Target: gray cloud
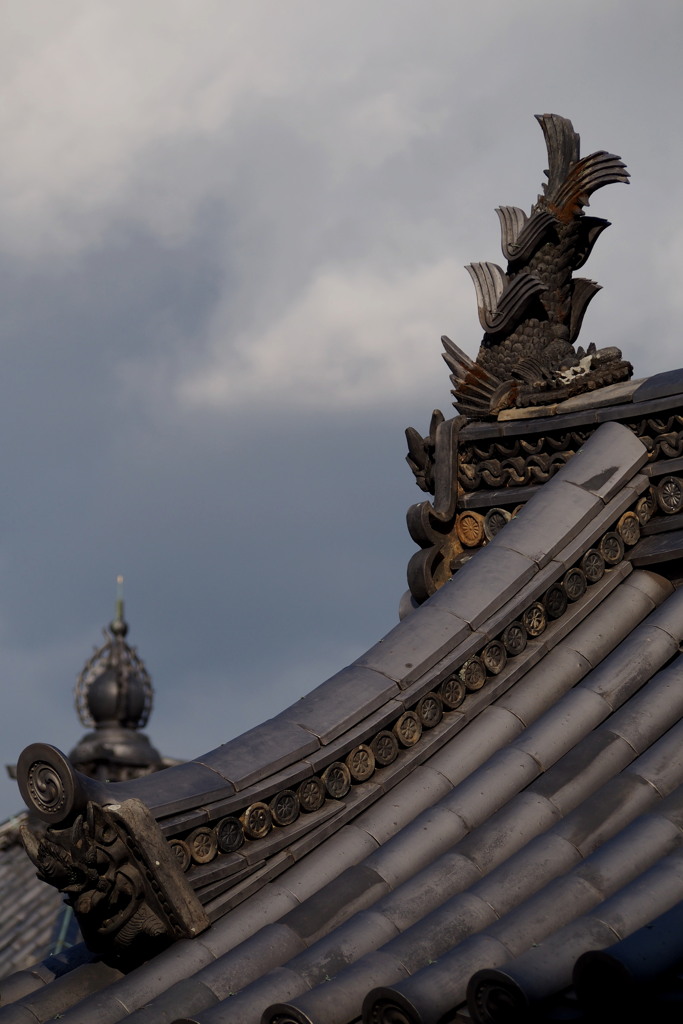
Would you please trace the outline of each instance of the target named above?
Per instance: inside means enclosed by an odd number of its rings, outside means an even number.
[[[593,211],[612,220],[586,270],[605,287],[586,316],[584,340],[620,345],[642,375],[676,364],[678,357],[681,167],[679,44],[683,10],[671,3],[556,4],[486,0],[474,6],[437,2],[238,4],[231,1],[62,2],[57,11],[26,0],[10,4],[1,49],[3,163],[0,169],[0,297],[4,354],[0,406],[4,482],[0,542],[0,661],[6,702],[0,739],[6,762],[34,739],[69,748],[81,733],[71,708],[70,686],[112,610],[115,575],[125,573],[131,632],[154,677],[158,698],[149,733],[164,752],[192,757],[284,706],[353,658],[393,624],[412,545],[403,522],[406,506],[421,498],[403,461],[405,425],[426,429],[433,406],[449,407],[449,384],[437,337],[445,332],[474,354],[480,338],[466,262],[499,258],[496,204],[532,205],[546,157],[533,113],[551,110],[573,118],[585,151],[605,147],[624,156],[634,182],[596,194]],[[19,806],[15,786],[0,789],[5,814]]]

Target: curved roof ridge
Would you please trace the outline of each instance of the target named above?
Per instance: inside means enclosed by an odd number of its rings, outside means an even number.
[[[220,864],[245,864],[241,874],[204,885],[218,894],[203,905],[216,922],[205,936],[183,943],[194,951],[187,962],[200,972],[184,994],[196,1005],[203,978],[216,980],[232,961],[246,986],[252,979],[240,966],[251,956],[258,973],[288,963],[329,933],[352,934],[343,922],[360,913],[380,946],[397,931],[380,908],[398,886],[411,886],[416,876],[521,791],[521,807],[540,807],[538,796],[523,791],[556,760],[607,717],[649,677],[629,652],[644,636],[663,665],[681,640],[670,634],[678,600],[669,583],[622,561],[580,595],[543,633],[467,699],[378,775],[360,784],[322,816],[305,819],[299,832],[282,830],[244,850]],[[647,455],[641,442],[625,427],[610,422],[597,430],[581,452],[529,502],[520,518],[511,522],[436,594],[347,669],[276,718],[208,755],[152,779],[98,789],[100,803],[135,795],[145,799],[169,840],[198,824],[190,802],[199,800],[204,822],[239,807],[240,801],[261,799],[343,756],[347,745],[368,739],[363,722],[380,729],[415,708],[423,695],[453,677],[454,670],[495,639],[527,607],[552,587],[639,497],[649,480],[638,473]],[[144,989],[146,1002],[173,981],[173,950],[152,962],[161,979],[149,989],[150,973],[144,966],[113,985],[130,1012]],[[599,664],[611,658],[628,669],[618,693],[599,685]],[[284,727],[284,749],[263,775],[263,745]],[[563,745],[557,742],[557,721],[570,707],[578,729]],[[480,793],[487,777],[499,790],[484,815]],[[67,1024],[86,1018],[92,999],[66,1013]],[[193,868],[187,878],[219,878],[210,864],[206,870]],[[177,1014],[181,1006],[168,995],[164,1014]],[[595,640],[595,625],[603,619],[613,624]],[[553,684],[543,693],[543,676],[552,668]],[[126,1013],[111,1008],[104,1019],[113,1022]],[[228,764],[239,765],[239,775],[229,778]],[[423,840],[426,824],[431,830],[428,850]],[[236,907],[234,921],[219,914]],[[635,640],[626,636],[641,621]],[[180,786],[171,796],[174,771]],[[370,698],[361,703],[369,680]],[[470,792],[470,810],[462,801]]]
[[[416,890],[418,875],[424,875],[424,884],[429,887],[430,864],[425,865],[411,855],[406,844],[408,837],[405,828],[392,838],[387,838],[383,845],[364,859],[356,870],[351,865],[346,872],[309,897],[301,906],[301,912],[311,928],[313,921],[319,929],[321,918],[333,929],[350,916],[353,910],[358,908],[361,913],[360,923],[364,928],[369,927],[368,912],[377,924],[372,930],[373,937],[378,938],[379,914],[383,913],[383,905],[407,897],[411,906],[421,906],[425,914],[429,909],[425,900],[425,892]],[[235,991],[243,982],[247,984],[266,969],[276,966],[273,956],[277,955],[277,963],[284,963],[301,952],[301,923],[296,921],[299,912],[294,908],[283,916],[277,915],[278,923],[272,922],[246,942],[216,961],[211,960],[196,975],[192,985],[201,985],[204,992],[220,989],[220,976],[229,979],[230,990]],[[619,616],[619,631],[613,637],[613,644],[617,646],[639,619],[644,620],[641,629],[651,630],[651,620],[655,612],[648,616],[656,599],[660,601],[672,592],[669,586],[653,587],[654,580],[650,574],[638,571],[611,593],[593,614],[612,621]],[[452,832],[457,820],[451,811],[443,810],[444,797],[433,810],[426,809],[407,830],[424,841],[425,829],[430,826],[430,844],[428,848],[422,841],[421,858],[432,862],[431,867],[443,886],[444,871],[452,872],[457,862],[462,870],[469,863],[469,880],[473,883],[480,877],[474,861],[466,862],[462,854],[453,854],[453,844],[459,838]],[[558,813],[544,796],[541,802],[550,809],[542,820],[538,818],[541,797],[522,792],[516,799],[521,806],[510,809],[507,804],[486,824],[481,825],[472,836],[483,829],[491,836],[490,843],[494,847],[503,826],[501,815],[511,823],[519,822],[520,811],[530,821],[551,826]],[[159,960],[165,960],[165,954],[161,954],[148,968],[142,967],[130,977],[115,985],[114,990],[121,989],[122,997],[130,1005],[124,992],[139,985],[134,975],[145,975],[159,970]],[[335,889],[347,900],[340,917],[338,913],[330,920],[330,900]],[[449,745],[457,748],[470,729],[480,732],[477,719]],[[541,676],[544,670],[542,662],[518,683],[518,687],[523,688],[532,675]],[[176,1007],[174,991],[173,987],[160,999],[163,1005]],[[326,857],[328,862],[337,863],[332,851],[321,848],[316,852],[316,860]],[[435,857],[441,850],[436,838],[439,834],[447,840],[440,858],[442,864],[436,863]],[[588,785],[594,788],[597,783],[595,768],[586,771]],[[610,737],[614,723],[612,718],[601,728]],[[161,1007],[152,1002],[148,1013],[158,1013]],[[323,946],[335,946],[334,934],[328,941],[322,940]],[[297,871],[300,876],[308,869],[305,860]],[[591,636],[589,628],[578,626],[587,639]],[[581,648],[581,643],[573,642],[571,633],[565,642]],[[384,924],[385,938],[391,937],[391,927]],[[603,773],[615,765],[608,757]],[[444,833],[443,815],[449,820],[448,831]],[[217,926],[220,930],[230,924],[227,918]],[[315,936],[304,932],[306,945]],[[584,660],[582,668],[584,673],[590,669],[590,664]],[[349,929],[345,926],[340,930],[339,941]],[[403,868],[403,877],[396,877],[396,869]],[[397,886],[393,894],[387,891],[390,885]],[[140,1022],[144,1021],[147,1013],[141,1010]],[[213,943],[214,956],[221,948]],[[79,1013],[73,1020],[87,1019]],[[569,677],[568,685],[572,685],[577,681]],[[468,841],[461,828],[461,840]],[[664,621],[662,612],[655,621]],[[552,661],[554,651],[545,656]],[[360,871],[365,873],[362,879],[357,878]],[[325,845],[334,844],[334,836]],[[245,966],[253,973],[245,975]],[[337,867],[337,871],[345,865],[343,861]],[[458,787],[448,793],[458,793]],[[196,942],[203,945],[201,936]],[[575,783],[574,794],[579,790]],[[330,956],[324,956],[325,963]],[[401,789],[399,784],[397,796]]]
[[[472,911],[473,896],[486,883],[475,881],[478,871],[489,871],[501,866],[501,859],[507,838],[508,850],[502,863],[506,866],[508,854],[515,857],[523,843],[534,841],[534,836],[549,829],[553,832],[553,823],[573,810],[565,795],[558,808],[552,803],[552,786],[545,785],[546,793],[536,793],[532,785],[505,804],[501,810],[477,829],[470,831],[461,827],[459,838],[452,828],[446,840],[450,845],[440,858],[444,863],[432,862],[433,877],[426,866],[421,873],[423,887],[417,892],[415,885],[408,901],[415,919],[412,924],[405,921],[411,915],[404,911],[402,915],[410,934],[406,940],[408,946],[396,939],[390,938],[387,946],[381,948],[387,953],[413,946],[418,949],[423,948],[428,937],[438,932],[438,920],[453,921],[461,919],[464,908],[460,906],[457,914],[453,899],[459,900]],[[669,696],[672,691],[672,676],[679,684],[683,669],[683,661],[679,656],[674,665],[655,676],[648,688],[648,693],[638,695],[655,705],[659,697],[660,715],[652,717],[651,729],[647,736],[641,735],[641,743],[654,742],[654,748],[636,760],[637,751],[612,729],[613,720],[618,719],[619,711],[598,730],[587,735],[593,750],[584,753],[575,748],[559,759],[557,766],[566,760],[564,775],[576,768],[577,764],[585,762],[583,789],[577,784],[577,775],[572,772],[572,801],[581,808],[586,798],[591,800],[593,818],[597,809],[605,813],[612,802],[607,798],[615,769],[635,777],[638,764],[671,762],[677,770],[679,781],[683,779],[683,763],[670,755],[683,732],[683,726],[679,726],[675,740],[668,735],[656,742],[683,713],[683,696],[672,704],[661,700],[659,689]],[[363,944],[362,935],[366,925],[366,913],[354,919],[356,931],[352,934],[349,922],[337,930],[328,942],[323,939],[319,960],[320,965],[340,964],[341,949],[360,951]],[[443,841],[443,825],[433,816],[428,829],[426,823],[420,827],[431,836],[428,856],[439,850],[439,837]],[[396,903],[395,914],[401,915],[400,906],[405,894],[399,888],[379,901],[373,908],[375,918],[389,904]],[[327,1009],[325,1015],[319,1006],[317,1012],[322,1020],[333,1020],[328,999],[334,1001],[334,983],[329,982],[320,998]],[[300,954],[287,968],[290,973],[298,962],[315,962],[315,950]],[[456,803],[460,786],[455,788],[436,808]],[[238,1000],[230,1000],[230,1021],[240,1019],[237,1007]],[[427,901],[436,888],[440,895],[436,898],[437,906],[431,915]],[[662,796],[650,785],[645,792],[651,803]],[[630,807],[631,814],[640,814],[646,805],[633,800]],[[435,958],[445,951],[438,948],[433,938],[429,949]],[[368,866],[382,858],[381,849],[364,863]],[[440,897],[457,890],[447,905],[441,905]],[[482,790],[475,773],[471,778],[474,790]],[[369,948],[373,954],[377,947],[375,930]],[[567,790],[566,778],[560,776],[559,783],[561,790]],[[218,965],[207,969],[214,978],[218,973]],[[618,801],[623,801],[623,786],[620,779],[620,790],[617,794]],[[312,995],[303,1002],[316,1004],[317,996]],[[577,816],[585,828],[585,811]],[[574,860],[583,855],[572,846]],[[312,966],[303,975],[311,982]],[[480,909],[474,916],[481,926],[481,902]],[[602,783],[604,792],[595,795],[596,787]],[[459,875],[464,879],[464,885],[453,880]],[[601,733],[609,743],[599,744]],[[611,828],[621,827],[622,822],[614,821]],[[634,715],[623,714],[622,719],[626,721]],[[397,954],[400,961],[405,964],[405,956]],[[563,869],[561,860],[557,865],[558,872]],[[539,874],[535,880],[540,884],[543,876]],[[301,994],[307,990],[302,981]],[[601,771],[595,764],[601,759]],[[600,744],[604,756],[599,758]],[[532,831],[525,833],[523,824]],[[563,831],[557,825],[557,836]],[[396,916],[389,918],[396,925]],[[609,830],[605,828],[602,842]],[[250,998],[245,992],[244,1003]],[[683,600],[677,603],[683,610]],[[487,913],[491,913],[491,907],[487,905]],[[612,752],[618,746],[617,756]],[[593,759],[586,757],[592,751]],[[679,610],[682,630],[683,619]],[[514,847],[509,850],[510,840]],[[350,1011],[346,1004],[344,1012]],[[482,828],[487,836],[482,837]],[[286,983],[291,988],[291,980]]]

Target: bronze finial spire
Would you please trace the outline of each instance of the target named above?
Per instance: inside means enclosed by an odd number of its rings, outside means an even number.
[[[95,729],[84,737],[70,755],[70,759],[84,774],[122,780],[159,769],[163,766],[161,757],[140,730],[146,725],[152,708],[153,692],[150,676],[137,651],[126,642],[128,626],[124,616],[123,575],[118,575],[117,580],[115,615],[108,629],[104,630],[105,643],[94,652],[78,677],[75,694],[77,711],[83,725]]]
[[[124,606],[123,589],[124,579],[123,575],[119,574],[116,579],[116,590],[115,617],[110,626],[111,632],[115,635],[125,636],[128,630],[128,626],[125,620],[124,613]]]

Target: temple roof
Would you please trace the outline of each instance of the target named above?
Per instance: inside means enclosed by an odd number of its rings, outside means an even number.
[[[673,518],[650,505],[653,468],[644,445],[622,424],[608,423],[448,582],[362,657],[279,716],[200,758],[155,776],[97,791],[103,807],[117,796],[146,802],[166,840],[192,844],[191,833],[229,818],[248,827],[248,808],[267,806],[314,778],[330,779],[322,806],[204,862],[193,856],[184,877],[206,915],[208,927],[131,969],[129,963],[101,992],[80,998],[82,979],[100,967],[77,967],[71,1006],[67,977],[60,986],[62,1021],[75,1022],[271,1022],[436,1021],[467,1003],[476,1020],[518,1020],[506,1010],[555,995],[571,985],[573,965],[585,950],[613,946],[683,898],[683,765],[680,643],[683,639],[682,595],[662,572],[633,568],[642,539],[629,530],[619,546],[619,527],[636,507],[648,524]],[[331,793],[332,788],[365,750],[380,751],[386,733],[398,741],[395,759]],[[51,984],[28,996],[34,1014],[53,1013]],[[511,626],[526,623],[526,644]]]
[[[408,527],[415,544],[399,623],[369,650],[286,710],[244,734],[163,773],[113,782],[100,772],[82,773],[56,747],[35,742],[22,753],[17,770],[22,796],[41,826],[23,829],[24,844],[41,877],[67,895],[86,943],[8,979],[0,987],[0,1023],[59,1019],[66,1024],[363,1024],[510,1024],[537,1021],[616,1019],[628,1012],[663,1021],[680,1019],[683,877],[683,371],[634,381],[619,349],[573,348],[595,282],[572,278],[607,223],[582,212],[595,189],[628,179],[621,159],[602,150],[581,159],[578,136],[565,118],[541,115],[549,160],[548,182],[528,216],[514,206],[499,209],[506,272],[493,264],[471,265],[484,337],[476,362],[445,338],[458,416],[434,415],[426,437],[408,428],[409,464],[427,498],[408,510]],[[110,660],[122,631],[112,630],[97,699],[102,726],[121,728],[130,711],[114,723]]]

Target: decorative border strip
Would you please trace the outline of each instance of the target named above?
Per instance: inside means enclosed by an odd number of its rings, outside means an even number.
[[[561,430],[530,438],[519,437],[499,438],[482,443],[464,440],[460,431],[458,453],[451,458],[457,462],[458,492],[444,515],[437,511],[437,502],[424,501],[412,506],[407,513],[408,530],[419,549],[412,554],[408,564],[408,584],[414,603],[421,604],[447,581],[471,556],[470,550],[491,539],[504,522],[520,510],[519,500],[534,497],[537,487],[561,469],[598,427],[596,423],[591,429]],[[630,418],[615,420],[630,429],[647,449],[649,465],[680,459],[683,454],[683,412],[667,413],[661,418],[652,416],[635,419],[631,411]],[[439,453],[434,443],[434,459],[438,460]],[[503,459],[487,458],[496,452]],[[505,475],[500,467],[507,467]]]
[[[459,451],[457,477],[459,489],[468,494],[481,489],[511,489],[545,482],[561,469],[594,432],[595,427],[579,430],[558,430],[536,438],[496,439],[487,444],[475,441],[468,442],[461,436]],[[676,458],[683,454],[683,415],[675,413],[664,419],[649,417],[624,423],[641,441],[647,449],[651,461],[657,457]]]
[[[355,745],[343,760],[333,762],[322,771],[303,780],[297,787],[280,791],[268,802],[256,801],[235,814],[220,818],[215,824],[203,825],[167,840],[183,871],[238,851],[246,844],[263,839],[275,828],[287,828],[303,814],[319,810],[327,799],[342,800],[353,786],[368,781],[376,771],[393,764],[402,750],[414,748],[425,732],[439,724],[443,717],[461,706],[468,695],[480,691],[489,679],[500,674],[510,660],[522,654],[529,641],[540,637],[550,622],[561,618],[569,606],[583,597],[587,589],[602,578],[606,570],[617,566],[623,561],[626,547],[633,547],[640,538],[641,529],[660,508],[664,512],[677,503],[683,508],[683,478],[666,477],[635,501],[632,508],[622,514],[611,529],[535,601],[494,639],[484,644],[477,654],[469,656],[432,691],[426,693],[388,727],[380,730],[368,742]],[[513,516],[498,508],[488,518],[487,529],[481,526],[482,545],[488,542]],[[476,517],[483,522],[487,519],[474,513],[461,513]]]
[[[482,489],[512,488],[544,483],[563,467],[592,434],[591,430],[573,430],[555,434],[548,434],[534,440],[516,439],[506,444],[504,440],[496,440],[485,447],[476,442],[460,443],[457,478],[459,487],[467,494]]]

